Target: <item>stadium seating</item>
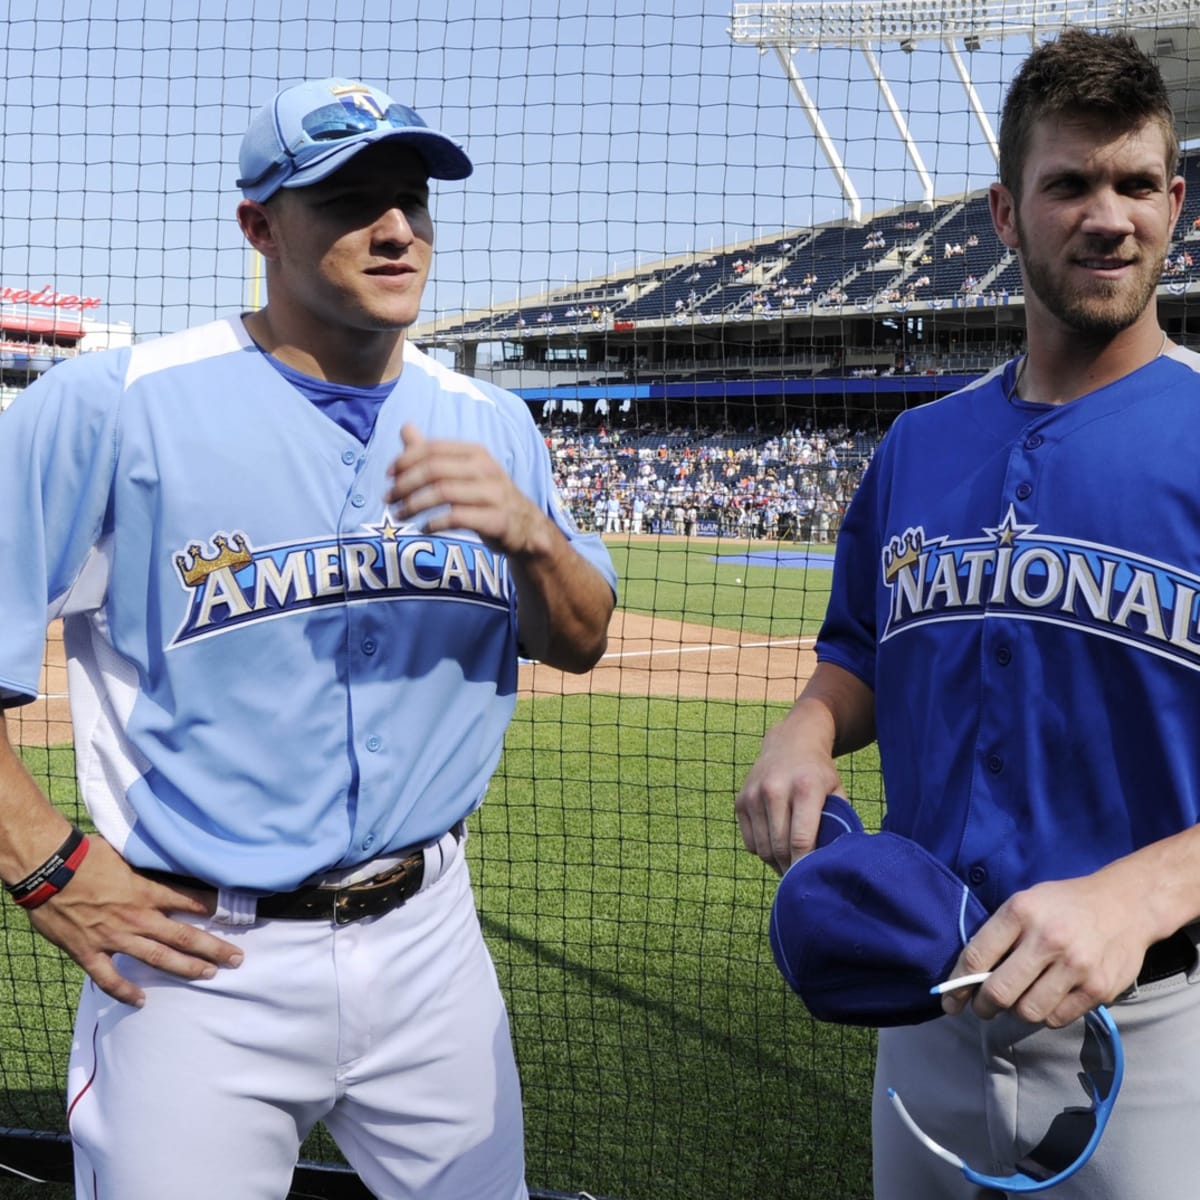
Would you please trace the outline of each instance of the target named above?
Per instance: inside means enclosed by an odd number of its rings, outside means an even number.
[[[749,320],[801,312],[836,310],[840,306],[885,312],[924,303],[934,307],[1003,304],[1023,293],[1017,258],[1000,241],[992,228],[986,190],[970,196],[940,200],[928,211],[909,205],[876,215],[861,226],[844,223],[793,230],[702,256],[652,265],[616,280],[583,282],[536,301],[491,314],[474,314],[460,325],[442,325],[438,332],[470,339],[532,335],[540,330],[578,330],[623,323],[712,321],[722,317]],[[1181,168],[1188,185],[1184,206],[1168,256],[1162,286],[1180,295],[1200,280],[1200,153],[1185,154]]]

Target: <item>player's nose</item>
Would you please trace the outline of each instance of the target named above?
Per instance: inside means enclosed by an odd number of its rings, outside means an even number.
[[[1123,236],[1132,232],[1135,226],[1131,216],[1128,201],[1113,189],[1099,189],[1090,197],[1084,219],[1083,227],[1086,232],[1102,236]]]
[[[378,218],[373,229],[374,238],[378,242],[407,246],[415,240],[412,226],[404,209],[397,205],[384,210]]]

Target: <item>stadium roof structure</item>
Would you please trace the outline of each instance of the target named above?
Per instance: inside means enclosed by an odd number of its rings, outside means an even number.
[[[808,117],[822,151],[843,192],[851,220],[862,222],[862,206],[858,193],[796,63],[798,51],[827,47],[859,50],[865,58],[922,185],[922,207],[933,208],[933,185],[918,146],[881,67],[878,51],[887,45],[911,52],[921,43],[939,43],[952,61],[987,144],[998,158],[997,140],[970,73],[969,55],[985,42],[1025,36],[1033,43],[1071,25],[1108,30],[1125,29],[1157,60],[1172,96],[1181,141],[1200,136],[1200,79],[1193,88],[1193,74],[1200,71],[1200,0],[803,0],[799,2],[736,3],[729,32],[735,43],[757,46],[763,53],[774,49],[796,97]]]

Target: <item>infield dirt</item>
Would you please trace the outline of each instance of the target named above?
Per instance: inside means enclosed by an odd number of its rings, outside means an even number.
[[[566,674],[540,663],[522,663],[519,673],[520,695],[568,695],[593,692],[666,697],[790,703],[814,668],[813,638],[772,639],[753,634],[618,610],[611,620],[607,653],[595,669],[583,675]],[[9,738],[16,745],[41,746],[65,744],[72,741],[61,625],[50,626],[38,700],[6,711]]]

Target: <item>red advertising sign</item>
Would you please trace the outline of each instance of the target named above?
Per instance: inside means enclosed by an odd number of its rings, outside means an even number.
[[[23,304],[49,308],[55,308],[83,313],[100,307],[103,302],[102,298],[81,296],[69,293],[60,293],[51,288],[50,284],[45,284],[37,291],[0,286],[0,304]]]

